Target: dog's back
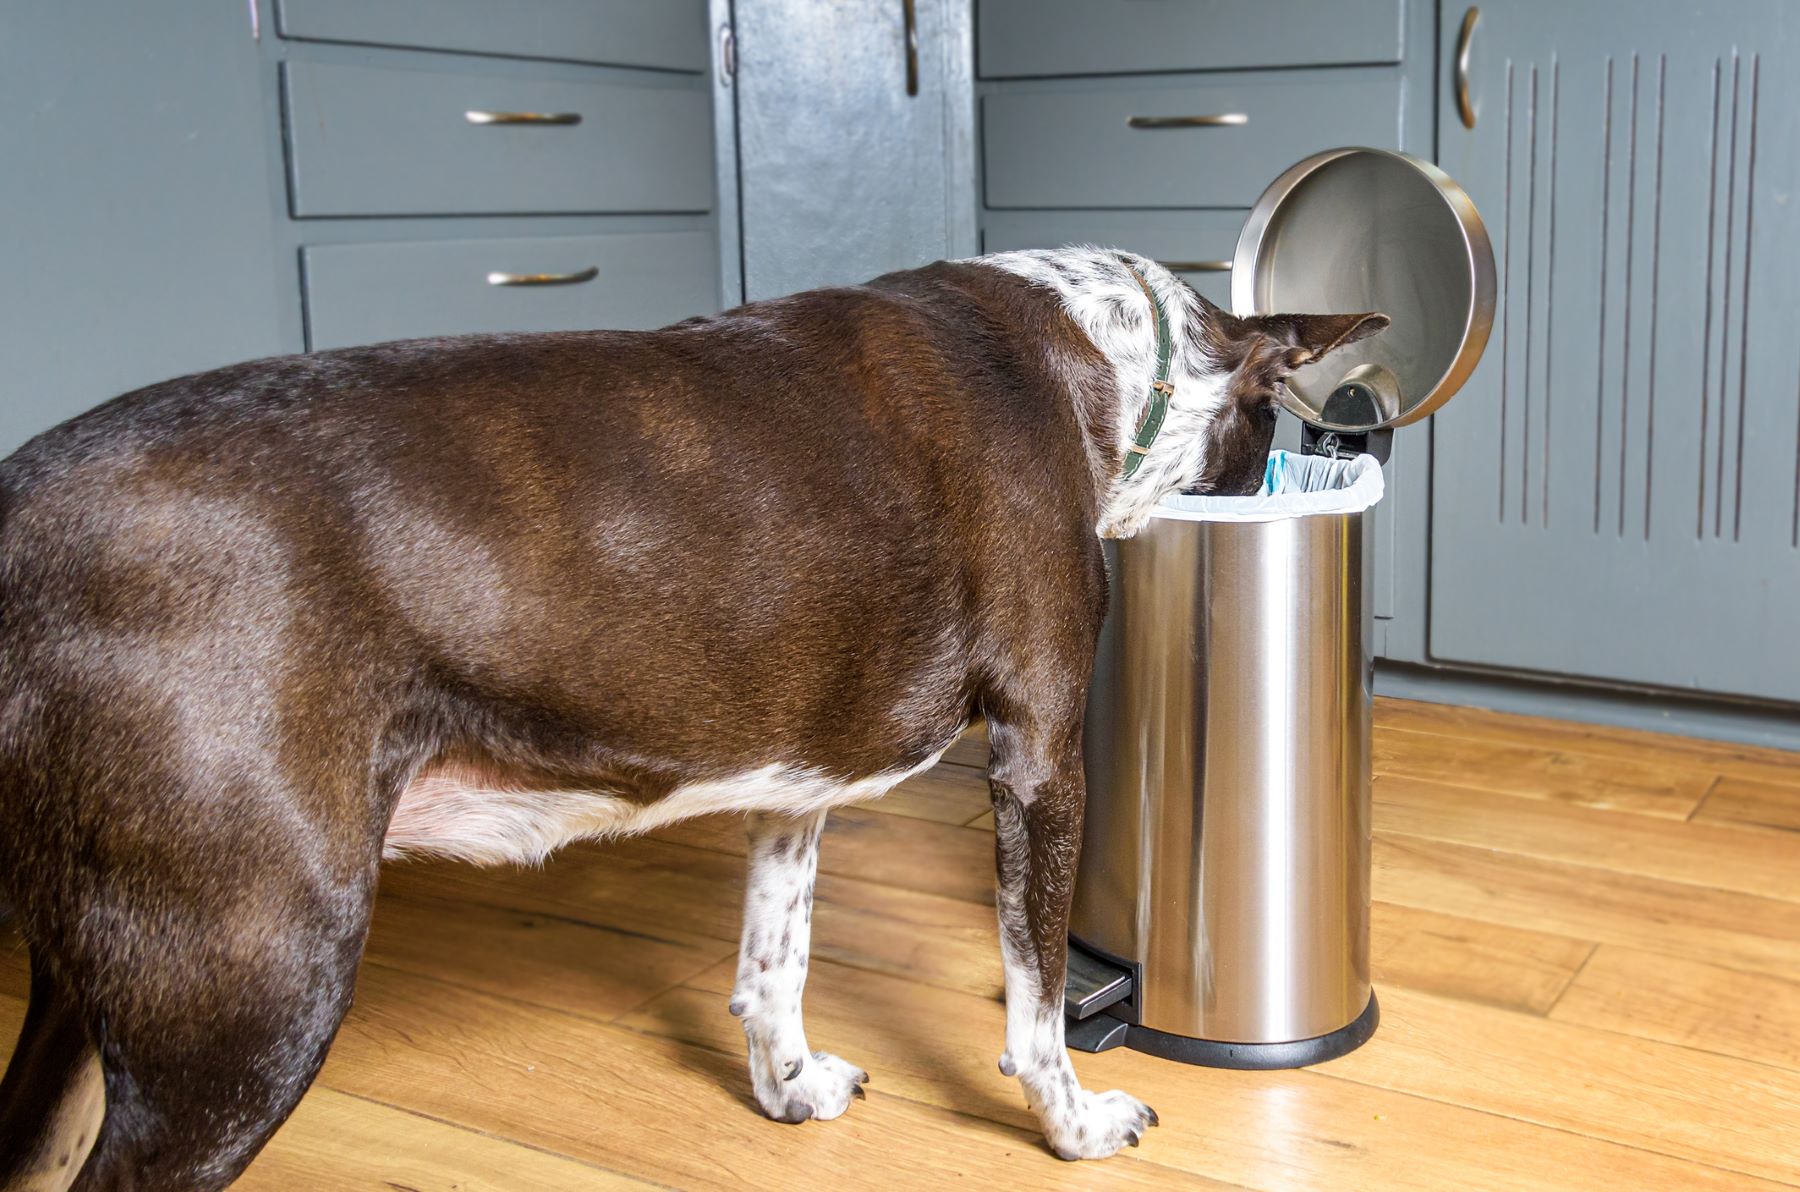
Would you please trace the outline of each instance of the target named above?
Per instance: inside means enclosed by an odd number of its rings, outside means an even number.
[[[570,837],[639,829],[675,816],[775,800],[794,810],[875,793],[935,758],[966,724],[1004,654],[1092,627],[1101,601],[1091,467],[1068,395],[1069,371],[1093,353],[1046,302],[971,266],[939,266],[853,290],[818,292],[642,335],[600,333],[421,341],[244,365],[139,391],[38,438],[0,468],[0,868],[33,954],[33,1001],[22,1043],[0,1089],[0,1187],[94,1186],[219,1187],[241,1169],[310,1083],[347,1005],[383,851],[531,860]],[[229,1120],[208,1108],[223,1083],[237,1090]],[[101,1123],[94,1094],[103,1068],[107,1110]]]

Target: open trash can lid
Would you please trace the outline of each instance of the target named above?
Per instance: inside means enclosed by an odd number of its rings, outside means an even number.
[[[1297,371],[1279,395],[1284,407],[1318,428],[1355,433],[1410,423],[1429,416],[1464,384],[1481,356],[1492,324],[1495,287],[1493,254],[1483,222],[1467,194],[1437,166],[1406,154],[1365,148],[1343,148],[1316,154],[1288,169],[1261,196],[1242,229],[1233,265],[1232,294],[1235,314],[1384,312],[1393,321],[1389,328]]]

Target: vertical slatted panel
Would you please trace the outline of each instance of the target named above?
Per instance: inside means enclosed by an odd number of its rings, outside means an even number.
[[[1496,0],[1484,6],[1472,72],[1479,120],[1472,131],[1453,118],[1440,122],[1440,160],[1484,210],[1496,252],[1498,311],[1486,358],[1467,389],[1435,418],[1431,652],[1438,658],[1800,700],[1800,636],[1785,627],[1800,593],[1800,285],[1800,147],[1787,114],[1800,110],[1800,8],[1769,0],[1722,0],[1702,19],[1682,0],[1571,5],[1555,0]],[[1440,22],[1450,54],[1465,6],[1447,6]]]

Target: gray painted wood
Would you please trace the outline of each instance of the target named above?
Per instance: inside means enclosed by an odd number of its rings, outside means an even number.
[[[1401,0],[1333,0],[1329,5],[1296,0],[1163,0],[981,0],[979,30],[979,70],[987,78],[1394,62],[1401,57]]]
[[[1400,75],[1391,67],[1306,71],[1272,71],[1134,80],[1071,80],[1008,85],[985,94],[982,109],[987,204],[990,208],[1101,207],[1248,207],[1283,169],[1311,152],[1346,144],[1397,148],[1400,136]],[[1243,115],[1248,122],[1238,127],[1130,128],[1130,117],[1218,116]]]
[[[509,0],[501,5],[489,0],[279,0],[280,32],[289,38],[505,55],[698,72],[709,66],[706,0]]]
[[[1246,210],[1188,211],[1146,211],[1082,210],[1078,211],[995,211],[985,222],[983,248],[987,252],[1060,247],[1073,244],[1089,244],[1125,250],[1173,264],[1207,261],[1231,261]],[[1178,271],[1178,275],[1209,299],[1228,311],[1231,305],[1229,270],[1222,272]]]
[[[919,95],[907,95],[903,7],[899,0],[761,0],[735,8],[738,52],[738,125],[746,297],[756,299],[826,285],[860,282],[890,270],[915,267],[966,248],[967,173],[951,168],[951,133],[966,95],[950,93],[947,78],[967,79],[949,68],[950,55],[966,51],[967,0],[918,0]]]
[[[1427,639],[1431,428],[1429,422],[1397,430],[1386,467],[1387,495],[1375,511],[1375,651],[1380,658],[1422,662],[1428,658]],[[1428,160],[1436,160],[1437,93],[1433,85],[1437,68],[1436,5],[1429,0],[1414,0],[1406,6],[1405,49],[1400,70],[1402,81],[1402,149]],[[1453,110],[1442,115],[1454,120]]]
[[[297,298],[277,281],[266,155],[273,149],[261,121],[255,44],[242,0],[212,0],[175,7],[102,0],[82,5],[6,4],[0,11],[0,213],[0,359],[6,363],[6,399],[0,403],[0,453],[9,452],[30,435],[121,392],[165,378],[282,350],[280,306]]]
[[[295,216],[710,211],[714,194],[710,91],[705,78],[595,69],[587,82],[483,72],[476,64],[455,72],[292,61],[285,68],[292,203]],[[464,116],[468,110],[580,114],[577,125],[477,125]]]
[[[1548,0],[1489,0],[1474,43],[1473,92],[1480,118],[1472,132],[1450,117],[1440,122],[1441,163],[1464,183],[1485,214],[1503,274],[1494,339],[1468,390],[1434,419],[1431,651],[1440,659],[1736,695],[1800,701],[1800,430],[1800,282],[1790,264],[1800,257],[1800,146],[1791,124],[1800,99],[1800,10],[1776,0],[1735,0],[1698,9],[1683,0],[1574,5]],[[1446,5],[1440,26],[1453,38],[1464,8]]]
[[[311,347],[316,350],[394,339],[473,332],[653,328],[719,308],[715,239],[705,230],[307,246],[303,251]],[[487,281],[488,273],[573,273],[591,268],[599,270],[594,280],[578,284],[537,286],[494,286]]]

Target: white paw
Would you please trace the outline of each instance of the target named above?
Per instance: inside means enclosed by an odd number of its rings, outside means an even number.
[[[1158,1124],[1157,1115],[1149,1106],[1122,1091],[1092,1092],[1073,1087],[1063,1089],[1061,1097],[1052,1097],[1039,1114],[1049,1146],[1061,1158],[1068,1160],[1106,1158],[1127,1145],[1136,1146],[1143,1131]]]
[[[759,1105],[771,1119],[797,1124],[808,1120],[830,1120],[843,1114],[853,1098],[860,1099],[865,1095],[862,1086],[870,1081],[867,1073],[849,1062],[825,1052],[814,1052],[754,1073],[755,1093]]]

